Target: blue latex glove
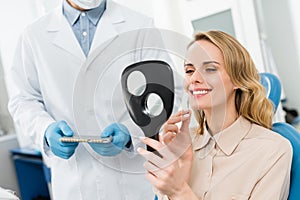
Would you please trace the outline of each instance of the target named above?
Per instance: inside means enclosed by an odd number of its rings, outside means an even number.
[[[101,135],[102,138],[112,136],[113,138],[111,143],[89,143],[89,144],[93,149],[95,151],[99,154],[103,156],[115,156],[119,154],[129,143],[130,145],[131,140],[129,132],[126,126],[116,123],[114,123],[105,128]]]
[[[69,127],[65,121],[58,121],[60,122],[55,122],[49,125],[45,132],[45,137],[46,141],[54,155],[64,159],[67,159],[71,157],[75,151],[75,150],[78,145],[78,143],[74,142],[75,143],[70,143],[60,142],[60,138],[63,137],[69,137],[73,136],[73,132],[70,127]]]

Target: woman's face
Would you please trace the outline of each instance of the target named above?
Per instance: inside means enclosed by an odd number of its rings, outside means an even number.
[[[235,97],[235,87],[225,69],[223,56],[219,48],[210,42],[205,40],[200,40],[191,45],[188,50],[187,55],[185,62],[185,88],[189,96],[190,104],[193,109],[200,110],[211,110],[214,108],[219,108],[226,109],[229,104],[234,105]]]

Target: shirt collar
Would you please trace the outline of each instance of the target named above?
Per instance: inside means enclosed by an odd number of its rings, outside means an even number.
[[[247,135],[250,130],[252,126],[252,125],[248,120],[241,116],[233,123],[233,124],[222,131],[218,133],[213,137],[215,140],[217,145],[225,155],[231,155],[236,148],[240,143],[245,136]],[[197,137],[196,141],[194,143],[194,150],[196,151],[205,148],[209,141],[212,137],[208,131],[205,126],[204,131],[204,133],[202,137]]]
[[[69,4],[66,0],[64,0],[63,3],[63,13],[68,21],[71,25],[75,25],[74,24],[77,20],[81,12],[78,10],[74,8],[70,5]]]
[[[210,139],[215,141],[219,141],[218,140],[220,136],[221,132],[218,133],[213,136],[211,135],[207,129],[208,128],[205,128],[203,136],[203,139],[201,144],[199,148],[203,148],[207,146],[210,141]]]
[[[90,21],[96,26],[104,12],[106,8],[106,0],[103,0],[101,4],[98,7],[85,11]],[[63,12],[66,17],[68,21],[71,25],[74,25],[81,13],[82,12],[74,8],[65,0],[63,2]]]

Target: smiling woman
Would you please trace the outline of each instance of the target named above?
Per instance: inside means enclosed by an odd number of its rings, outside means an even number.
[[[197,111],[201,125],[204,122],[204,116],[209,125],[211,119],[217,120],[212,116],[215,112],[220,113],[221,110],[223,114],[214,115],[220,117],[217,122],[224,123],[224,119],[228,119],[229,124],[220,125],[215,131],[217,132],[231,124],[238,116],[242,116],[254,123],[259,124],[267,128],[271,128],[273,113],[272,103],[266,97],[263,86],[260,84],[258,72],[249,54],[245,48],[240,45],[238,41],[226,33],[219,31],[212,31],[205,33],[200,33],[195,36],[195,40],[189,47],[187,55],[187,59],[192,61],[196,66],[200,66],[201,70],[191,74],[186,67],[186,87],[195,88],[202,86],[211,90],[209,100],[212,105],[209,106],[210,110],[204,114],[205,109],[200,107]],[[203,103],[203,99],[195,103]],[[201,135],[201,126],[199,126],[199,132]],[[190,98],[190,101],[193,102],[194,98]],[[199,74],[202,76],[195,78]],[[264,110],[264,112],[259,111]]]
[[[161,158],[141,148],[139,151],[147,160],[144,166],[148,172],[146,176],[155,188],[159,199],[276,199],[287,199],[289,190],[292,151],[290,143],[284,138],[270,130],[273,114],[273,108],[271,102],[267,99],[265,90],[260,83],[259,75],[248,52],[238,41],[231,36],[221,31],[211,31],[196,34],[195,39],[188,48],[185,64],[185,89],[189,96],[189,101],[198,122],[198,130],[189,130],[190,111],[182,111],[174,115],[166,122],[162,136],[159,142],[146,138],[141,141],[159,151]],[[181,127],[176,127],[178,122],[182,122]]]

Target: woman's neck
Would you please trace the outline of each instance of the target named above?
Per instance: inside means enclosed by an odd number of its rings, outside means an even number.
[[[207,127],[209,131],[212,135],[214,135],[219,132],[225,129],[231,125],[236,121],[239,116],[235,108],[236,107],[228,106],[230,107],[222,108],[216,108],[208,110],[204,110],[206,121],[208,127]]]

